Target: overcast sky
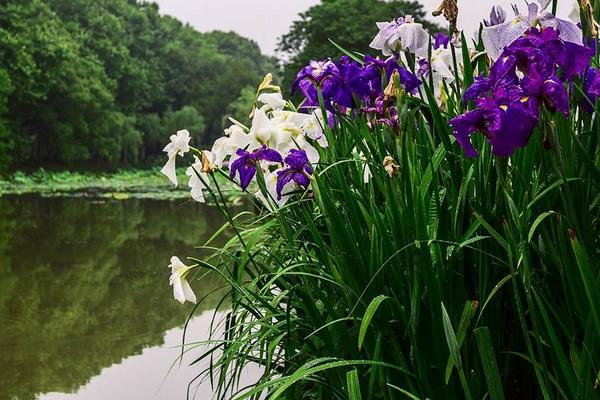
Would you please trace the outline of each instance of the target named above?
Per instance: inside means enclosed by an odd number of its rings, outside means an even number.
[[[262,50],[268,54],[274,54],[278,37],[287,32],[291,24],[296,18],[298,14],[313,5],[319,3],[319,0],[154,0],[160,7],[162,13],[171,15],[191,25],[200,31],[210,31],[215,30],[234,31],[259,43]],[[476,30],[481,20],[488,15],[492,5],[501,4],[508,13],[513,2],[525,9],[523,0],[510,1],[506,0],[458,0],[460,9],[459,24],[469,35]],[[436,18],[430,17],[431,13],[439,4],[442,0],[421,0],[431,20],[444,24],[443,17]],[[558,16],[567,16],[573,8],[575,0],[559,0]]]

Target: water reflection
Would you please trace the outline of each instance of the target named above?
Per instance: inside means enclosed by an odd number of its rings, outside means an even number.
[[[178,345],[173,339],[181,331],[172,329],[181,325],[190,311],[190,305],[183,306],[173,300],[168,282],[168,259],[170,254],[189,255],[195,245],[200,244],[223,223],[216,209],[187,203],[140,200],[93,202],[85,199],[22,197],[0,197],[0,366],[0,399],[34,399],[45,393],[55,393],[47,398],[57,399],[56,393],[78,393],[75,398],[150,398],[146,389],[141,397],[135,393],[107,394],[103,397],[83,396],[77,391],[97,376],[105,390],[119,388],[118,379],[136,382],[138,392],[143,381],[153,395],[178,351],[172,349],[159,358],[144,358],[144,348],[162,346],[165,340]],[[135,368],[113,375],[117,380],[113,385],[102,370],[133,355],[142,360]],[[199,298],[219,284],[215,278],[192,284]],[[182,398],[170,392],[168,384],[155,398]],[[217,297],[200,306],[205,310],[215,307]],[[204,323],[201,317],[195,325]]]
[[[39,400],[105,400],[109,399],[146,400],[169,400],[186,398],[188,384],[194,379],[198,369],[187,367],[186,362],[193,360],[193,356],[200,354],[201,349],[193,350],[187,352],[181,367],[177,364],[171,368],[173,361],[179,354],[179,346],[181,342],[182,328],[175,328],[165,332],[163,345],[144,349],[141,354],[129,357],[117,364],[105,369],[73,394],[55,393],[49,393],[41,396]],[[209,311],[191,320],[188,326],[188,333],[191,337],[198,338],[208,337],[208,330],[213,316],[213,312]],[[210,383],[206,381],[199,381],[190,387],[190,398],[202,400],[211,398],[212,391]],[[258,369],[244,371],[241,376],[242,384],[249,384],[258,380]]]

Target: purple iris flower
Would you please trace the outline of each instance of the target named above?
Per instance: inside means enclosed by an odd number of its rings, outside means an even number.
[[[474,148],[470,140],[470,136],[477,131],[485,132],[485,119],[486,111],[482,108],[478,108],[452,118],[449,122],[453,129],[455,138],[459,144],[464,150],[468,158],[469,157],[477,157],[478,153]]]
[[[372,125],[374,123],[381,125],[386,125],[395,130],[399,130],[398,110],[395,104],[396,98],[387,99],[385,95],[382,94],[361,110],[369,116]]]
[[[400,78],[400,82],[404,87],[405,91],[409,93],[414,93],[417,88],[422,84],[422,81],[417,78],[416,76],[406,69],[402,67],[398,67],[399,76]]]
[[[365,88],[365,81],[362,81],[363,87],[361,93],[369,94],[360,96],[363,101],[363,104],[359,111],[366,114],[372,124],[386,125],[396,130],[399,129],[398,116],[395,96],[388,96],[384,93],[382,80],[384,79],[389,82],[395,72],[397,72],[399,81],[406,92],[414,92],[418,86],[422,83],[415,75],[399,65],[397,57],[393,56],[384,61],[376,59],[366,56],[363,71],[369,71],[369,76],[372,77],[372,82],[368,88]]]
[[[474,101],[477,108],[450,120],[457,141],[464,149],[467,155],[472,157],[478,155],[470,142],[470,136],[477,131],[483,133],[492,147],[492,152],[499,156],[509,156],[518,148],[526,145],[539,119],[539,107],[543,105],[552,112],[559,112],[568,117],[569,112],[569,93],[566,86],[574,76],[581,74],[589,64],[592,55],[588,48],[561,39],[557,30],[551,27],[540,30],[533,28],[507,46],[491,68],[489,77],[477,77],[474,82],[464,93],[463,102]],[[592,83],[596,77],[590,77],[588,87],[594,91]],[[517,70],[523,75],[520,79]]]
[[[517,68],[517,57],[511,54],[507,54],[497,60],[492,66],[490,70],[490,81],[495,85],[499,85],[506,86],[516,84],[518,83]]]
[[[562,40],[559,36],[559,32],[553,28],[546,28],[542,30],[531,28],[523,37],[518,39],[505,49],[500,58],[512,55],[516,56],[519,69],[527,75],[534,69],[541,74],[547,76],[554,73],[557,66],[561,68],[561,78],[564,80],[569,80],[584,71],[590,60],[593,55],[592,51],[584,46]]]
[[[400,81],[406,92],[413,93],[422,82],[413,74],[399,64],[397,56],[393,56],[385,60],[365,55],[364,63],[360,64],[347,56],[343,56],[337,62],[327,61],[319,62],[313,61],[299,72],[292,87],[292,92],[299,89],[306,99],[302,108],[315,108],[319,106],[317,88],[320,89],[327,109],[333,113],[335,105],[342,109],[353,108],[371,104],[377,98],[383,94],[384,84],[389,80],[393,73],[397,70]]]
[[[308,110],[319,107],[318,94],[315,84],[311,80],[307,79],[299,82],[293,89],[293,94],[298,88],[305,99],[305,100],[300,108]]]
[[[310,176],[313,172],[313,169],[304,150],[291,149],[284,161],[287,167],[277,172],[277,179],[276,186],[277,200],[280,200],[282,196],[282,192],[285,187],[292,182],[294,182],[304,188],[308,187],[310,183]]]
[[[367,55],[365,58],[365,62],[361,69],[352,76],[350,77],[349,82],[350,89],[360,98],[364,100],[378,96],[382,91],[382,74],[385,69],[386,61]]]
[[[559,112],[563,113],[567,118],[569,114],[569,95],[563,83],[557,78],[555,77],[550,79],[545,80],[542,84],[540,92],[540,97],[551,111]]]
[[[586,112],[593,112],[594,110],[593,106],[600,95],[600,70],[592,67],[588,67],[586,71],[585,78],[583,84],[584,93],[587,98],[582,100],[581,104]]]
[[[500,6],[493,6],[490,13],[490,17],[488,21],[484,19],[484,26],[489,27],[501,24],[505,22],[506,20],[506,13],[502,7]]]
[[[418,65],[417,76],[422,77],[428,75],[430,70],[430,64],[428,60],[424,58],[418,60]]]
[[[332,73],[336,73],[336,67],[334,63],[330,60],[317,61],[311,60],[307,66],[306,66],[297,74],[296,79],[292,85],[292,91],[296,88],[301,81],[307,80],[312,81],[318,85],[321,84],[324,79],[325,78]]]
[[[340,73],[326,80],[323,90],[324,95],[334,103],[340,106],[350,108],[354,107],[355,103],[350,85],[351,80],[361,72],[361,65],[347,56],[342,56],[336,65]]]
[[[524,77],[521,82],[521,85],[529,96],[534,96],[544,103],[550,111],[555,112],[557,111],[562,113],[567,117],[569,114],[569,95],[565,87],[564,83],[555,76],[551,76],[546,79],[542,79],[531,77]]]
[[[343,107],[352,108],[355,104],[350,83],[355,77],[361,73],[361,65],[347,56],[342,56],[339,61],[335,63],[336,67],[339,72],[337,74],[333,74],[326,78],[322,85],[323,95],[326,100],[331,100],[333,103]]]
[[[466,104],[469,100],[474,100],[480,97],[491,90],[492,86],[492,81],[485,77],[479,76],[476,77],[474,82],[465,92],[463,96],[463,103]]]
[[[275,150],[269,149],[264,145],[260,148],[251,153],[243,149],[239,149],[235,152],[238,158],[233,161],[230,166],[230,177],[233,179],[238,172],[239,174],[241,190],[245,190],[249,185],[256,173],[256,169],[258,162],[262,160],[277,163],[282,163],[282,156]]]
[[[299,88],[306,100],[302,108],[314,108],[319,106],[317,88],[320,88],[327,107],[331,109],[332,103],[344,107],[354,107],[354,102],[353,95],[350,85],[351,80],[358,75],[361,70],[361,65],[344,55],[338,62],[326,61],[311,61],[309,65],[303,68],[298,74],[292,86],[292,94]]]
[[[292,85],[292,93],[299,89],[305,98],[305,103],[303,104],[303,108],[314,108],[319,106],[317,91],[316,87],[321,87],[325,80],[330,76],[340,75],[336,65],[331,60],[315,61],[313,60],[298,73],[295,80]]]
[[[454,134],[458,142],[464,149],[467,156],[474,157],[479,154],[473,147],[469,137],[476,132],[482,132],[492,146],[492,152],[498,156],[510,156],[517,147],[525,147],[539,119],[538,104],[536,98],[527,96],[519,86],[497,88],[492,97],[480,98],[476,101],[477,109],[458,116],[449,121],[454,130]]]
[[[442,32],[438,32],[435,37],[434,44],[433,48],[436,49],[441,48],[439,47],[447,48],[450,40],[448,36]]]
[[[594,54],[591,49],[569,42],[564,42],[564,49],[557,63],[561,67],[562,73],[562,78],[566,80],[570,80],[575,76],[581,73],[589,64],[591,59]]]
[[[399,116],[397,107],[393,106],[395,107],[390,107],[387,112],[388,115],[377,119],[378,124],[386,125],[396,131],[399,131],[400,127],[399,120]]]
[[[585,91],[589,94],[596,97],[600,96],[600,70],[590,67],[587,69],[588,75],[586,76],[585,85]]]

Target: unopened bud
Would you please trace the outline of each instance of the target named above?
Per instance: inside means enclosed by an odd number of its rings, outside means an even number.
[[[394,159],[390,156],[389,155],[384,158],[383,163],[384,168],[390,177],[392,177],[398,174],[400,170],[400,166],[394,163]]]
[[[273,90],[277,92],[281,92],[281,90],[279,86],[273,85],[272,86],[273,76],[271,73],[267,73],[263,79],[263,80],[259,86],[257,92],[258,93],[262,92],[264,90],[268,89]]]
[[[450,25],[450,29],[455,36],[458,32],[457,26],[458,10],[457,0],[443,0],[439,7],[434,11],[432,13],[433,16],[443,15]]]
[[[581,22],[584,33],[586,37],[590,37],[595,38],[598,34],[599,23],[596,21],[595,14],[594,10],[590,1],[588,0],[578,0],[581,16]]]
[[[394,71],[390,77],[388,84],[384,91],[384,95],[386,100],[394,101],[394,100],[399,98],[403,98],[404,94],[404,90],[400,81],[400,76],[398,70],[394,70]]]
[[[201,172],[206,173],[210,173],[214,171],[216,167],[215,166],[213,162],[214,162],[214,156],[211,152],[204,150],[203,152],[202,150],[201,161]]]

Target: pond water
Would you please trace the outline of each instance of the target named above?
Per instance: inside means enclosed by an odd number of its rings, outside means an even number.
[[[187,366],[202,349],[196,349],[187,354],[182,363],[176,362],[180,351],[184,323],[192,308],[191,304],[182,305],[174,300],[168,281],[170,271],[167,267],[170,256],[202,255],[193,246],[201,244],[224,223],[216,208],[183,201],[168,202],[148,200],[100,201],[78,198],[44,198],[33,196],[7,196],[0,199],[0,399],[185,399],[188,384],[201,369],[197,366]],[[190,341],[206,340],[213,309],[224,294],[218,292],[199,306],[187,332]],[[215,277],[191,282],[199,299],[221,285]],[[192,387],[196,399],[211,398],[210,384],[206,382]],[[249,371],[247,380],[255,379]]]

